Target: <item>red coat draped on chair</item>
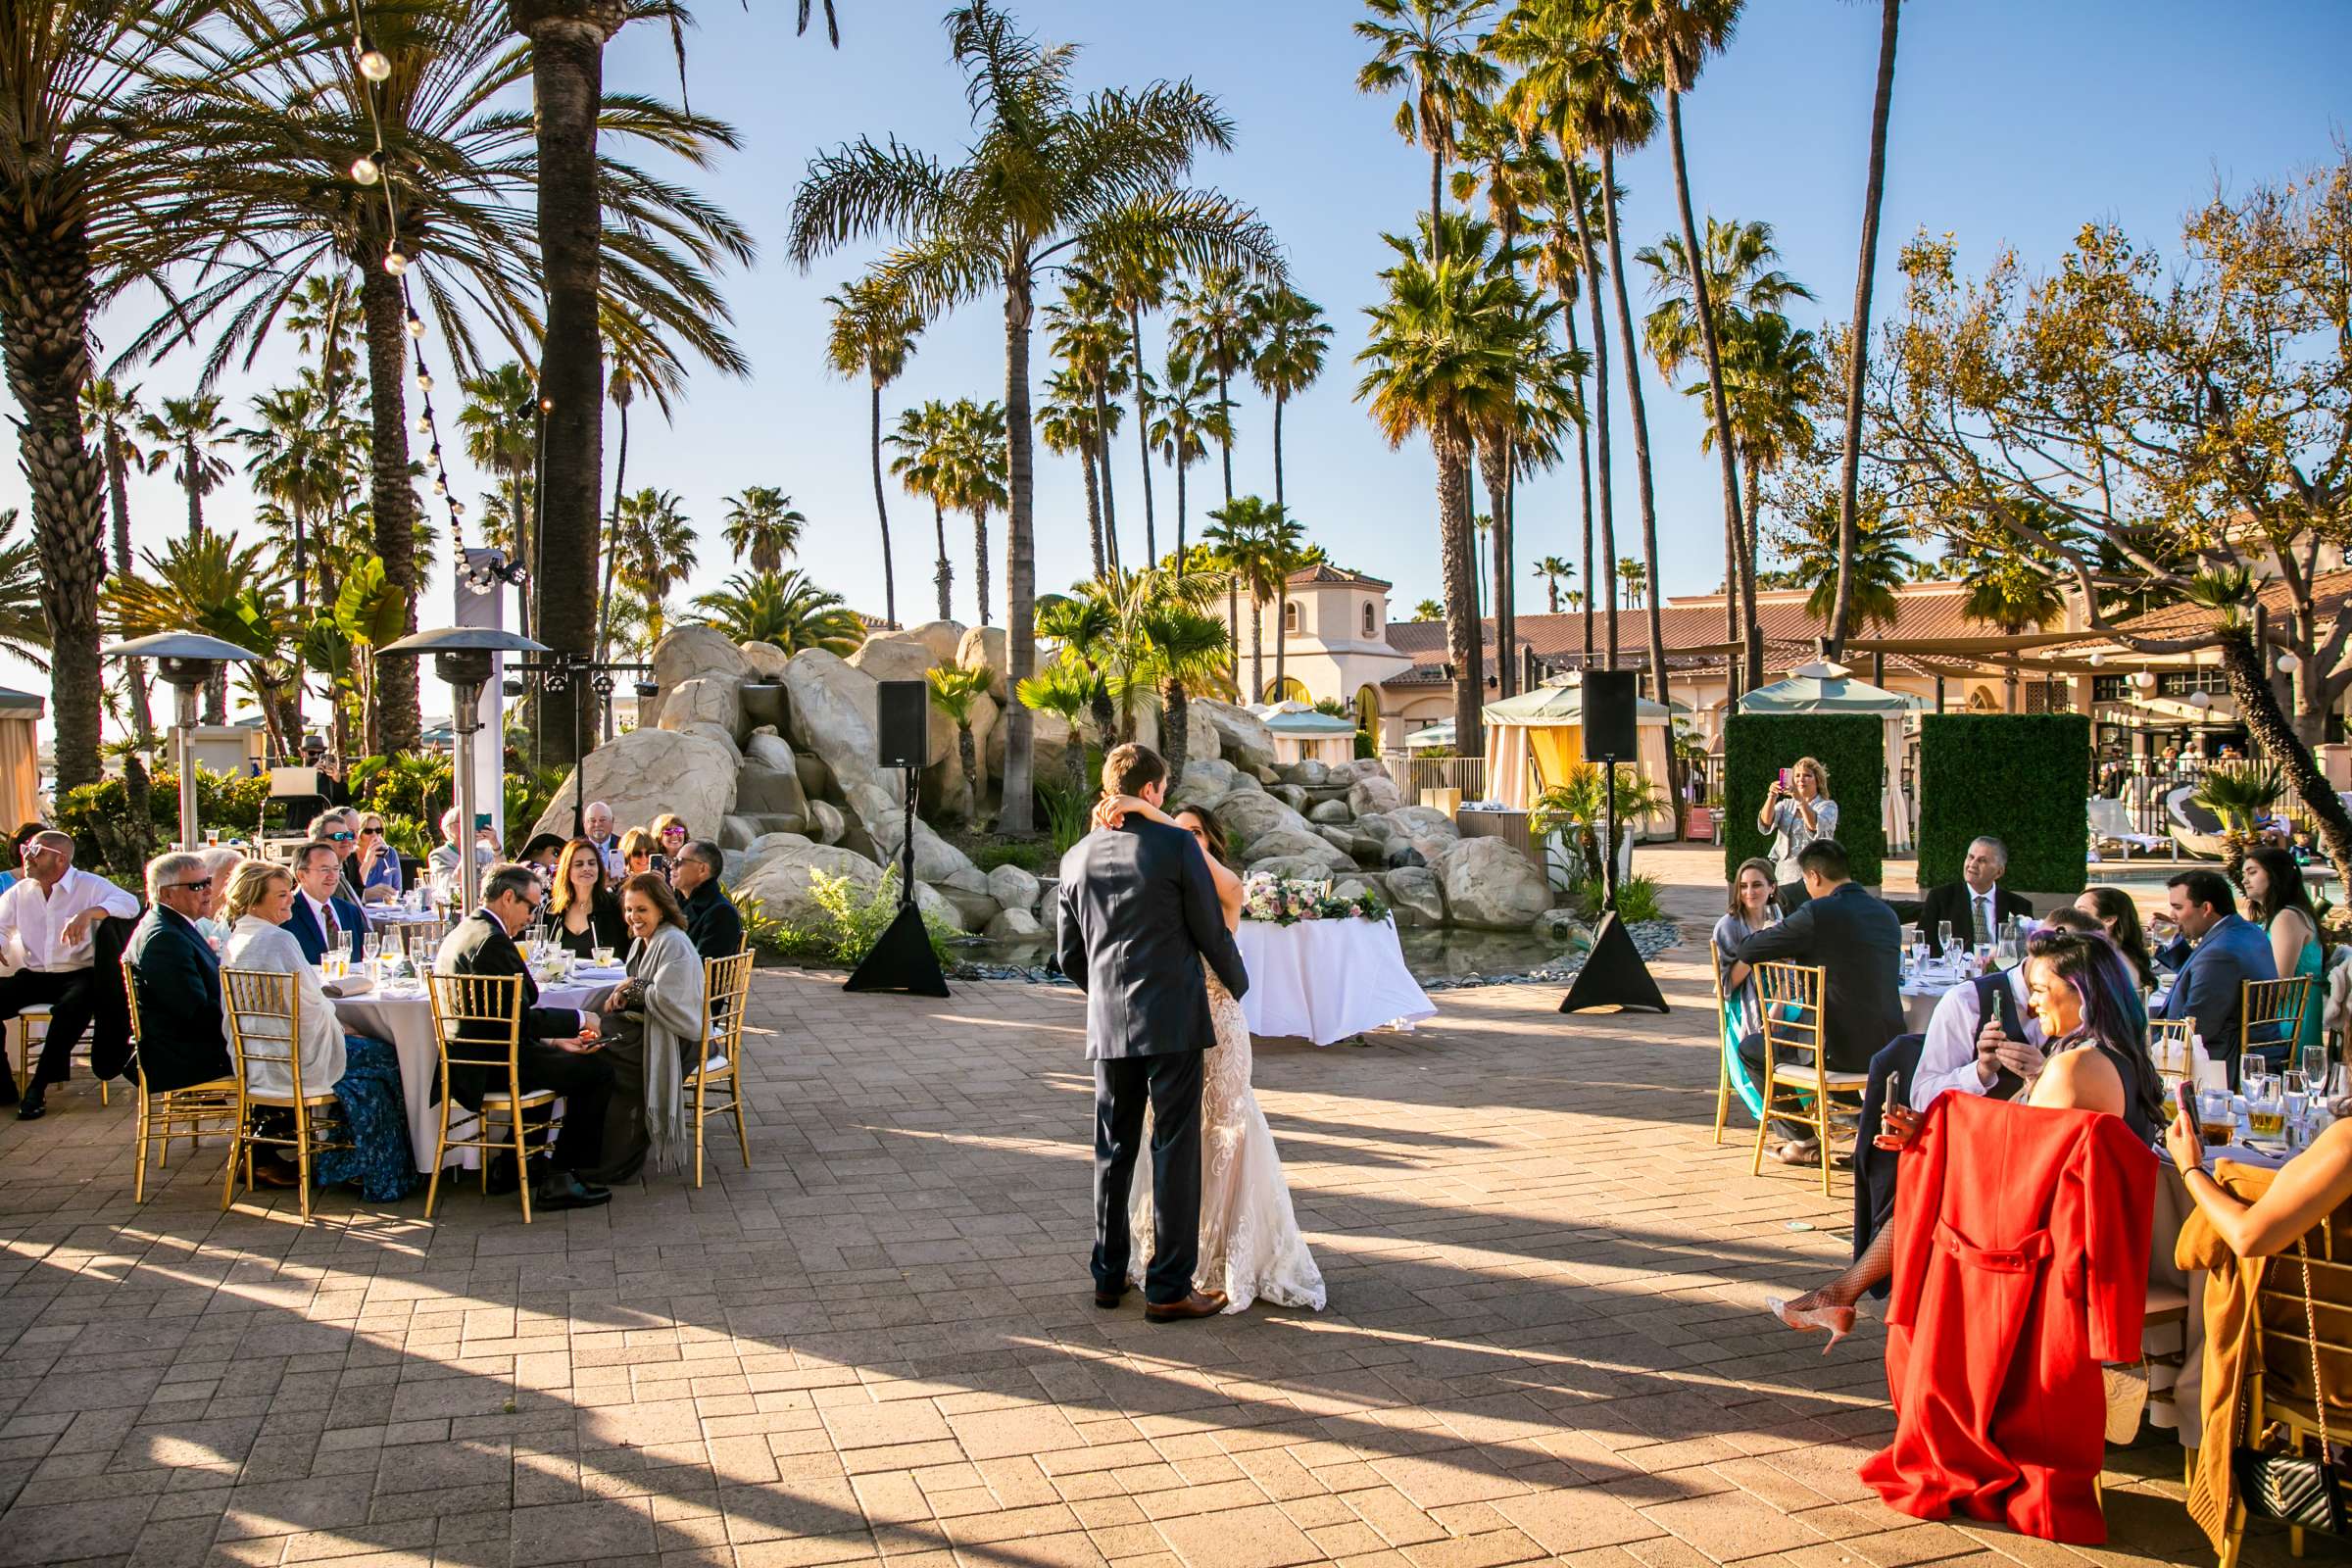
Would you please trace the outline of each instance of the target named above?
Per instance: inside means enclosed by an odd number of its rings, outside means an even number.
[[[1959,1515],[2058,1542],[2097,1545],[2107,1538],[2094,1484],[2103,1462],[2105,1399],[2100,1364],[2140,1357],[2156,1159],[2118,1116],[2095,1112],[2039,1108],[1947,1094],[1936,1101],[1914,1145],[1902,1157],[1895,1216],[1896,1263],[1888,1308],[1887,1374],[1898,1424],[1892,1445],[1864,1463],[1859,1475],[1893,1507],[1925,1520]]]

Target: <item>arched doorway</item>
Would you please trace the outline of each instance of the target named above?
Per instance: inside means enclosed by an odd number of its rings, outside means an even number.
[[[1266,704],[1294,701],[1311,706],[1312,700],[1305,686],[1296,676],[1286,676],[1278,681],[1270,680],[1267,684],[1262,700]]]
[[[1360,755],[1377,755],[1380,747],[1380,710],[1377,691],[1370,684],[1359,688],[1354,700],[1353,709],[1359,737],[1358,750]]]

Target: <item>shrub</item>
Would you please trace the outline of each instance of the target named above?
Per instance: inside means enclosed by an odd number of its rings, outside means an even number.
[[[1619,884],[1618,912],[1623,922],[1630,923],[1666,918],[1658,897],[1659,886],[1653,877],[1637,873],[1627,877]],[[1589,921],[1596,921],[1606,907],[1605,885],[1601,878],[1593,877],[1581,882],[1577,891],[1582,912]]]
[[[1727,722],[1723,795],[1726,882],[1742,858],[1770,855],[1772,836],[1757,829],[1756,816],[1776,772],[1808,755],[1819,760],[1830,772],[1830,797],[1840,807],[1837,840],[1847,851],[1856,882],[1874,886],[1882,882],[1886,845],[1882,813],[1886,767],[1883,719],[1880,715],[1845,713],[1771,714],[1734,713]]]
[[[871,892],[861,892],[849,876],[810,871],[811,898],[821,914],[805,925],[769,918],[755,898],[745,909],[746,936],[755,948],[796,960],[852,967],[863,959],[897,915],[899,873],[894,865]],[[928,916],[924,924],[935,957],[948,962],[948,943],[961,933]]]
[[[1959,880],[1968,843],[1981,833],[1996,836],[2009,848],[2010,863],[2002,882],[2021,891],[2072,895],[2084,888],[2088,838],[2086,806],[2090,761],[2090,727],[2086,714],[1933,714],[1923,717],[1920,777],[1919,883],[1923,889]]]
[[[178,837],[178,780],[175,772],[156,771],[147,789],[148,808],[144,824],[135,819],[131,805],[131,788],[122,776],[70,789],[56,803],[54,826],[75,838],[77,865],[135,883],[143,876],[146,859]],[[219,828],[224,837],[250,838],[257,832],[270,785],[267,776],[219,774],[199,764],[197,774],[199,828]]]
[[[1054,853],[1050,844],[1044,841],[1022,841],[1014,840],[980,845],[972,849],[969,857],[978,869],[985,872],[1009,864],[1039,875],[1050,874],[1054,862]]]
[[[1037,798],[1046,819],[1052,858],[1055,861],[1091,830],[1091,816],[1095,798],[1071,787],[1042,781],[1037,788]]]

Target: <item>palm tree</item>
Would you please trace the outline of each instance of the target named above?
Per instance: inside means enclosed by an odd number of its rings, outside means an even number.
[[[49,627],[41,606],[36,547],[31,542],[14,537],[21,518],[18,508],[0,509],[0,650],[46,671],[48,666]]]
[[[1238,537],[1220,556],[1223,568],[1249,592],[1252,612],[1250,688],[1262,702],[1269,691],[1284,686],[1284,636],[1280,609],[1290,573],[1298,568],[1305,544],[1303,527],[1280,508],[1255,497],[1240,497],[1221,514],[1229,524],[1239,522]],[[1273,689],[1266,685],[1263,665],[1264,607],[1271,602],[1277,607],[1276,643],[1276,676]]]
[[[315,271],[357,268],[367,347],[373,471],[369,510],[376,550],[400,598],[416,599],[416,504],[403,374],[425,322],[415,297],[429,307],[458,376],[480,375],[490,365],[474,339],[478,322],[493,327],[513,355],[539,360],[535,380],[546,417],[532,551],[537,560],[530,631],[558,649],[585,654],[595,646],[603,373],[599,333],[614,306],[626,307],[722,368],[740,365],[710,270],[753,255],[748,232],[713,204],[597,146],[597,122],[615,140],[659,148],[699,167],[736,139],[729,126],[640,96],[608,95],[570,72],[582,53],[577,32],[519,51],[493,6],[413,7],[369,16],[369,41],[393,67],[379,85],[354,72],[344,47],[350,13],[335,0],[278,0],[258,49],[265,63],[245,87],[211,82],[191,135],[225,191],[192,220],[236,227],[248,244],[211,266],[179,308],[155,324],[140,347],[166,348],[214,313],[233,307],[209,360],[223,365],[241,344],[257,345]],[[413,750],[417,720],[415,662],[389,661],[375,688],[385,745]],[[580,684],[538,702],[544,755],[568,760],[575,727],[554,706],[588,699]],[[397,275],[388,269],[395,234],[431,263]],[[509,91],[534,71],[539,93],[533,113],[514,113]],[[523,202],[526,186],[539,196],[543,246],[534,247]],[[352,174],[354,150],[369,152],[371,185]],[[427,474],[441,478],[442,454],[426,451]],[[550,202],[572,215],[550,228]]]
[[[1745,536],[1740,553],[1741,591],[1745,601],[1746,640],[1759,662],[1745,672],[1749,687],[1761,683],[1761,636],[1753,583],[1761,548],[1760,515],[1763,506],[1760,476],[1815,450],[1816,434],[1811,415],[1826,381],[1813,331],[1798,327],[1778,312],[1759,312],[1730,325],[1723,341],[1726,380],[1748,504]],[[1703,399],[1708,391],[1702,382],[1685,388],[1687,395]],[[1702,443],[1714,440],[1712,425],[1702,432]]]
[[[1307,390],[1321,376],[1332,329],[1317,304],[1284,284],[1258,291],[1251,300],[1259,347],[1250,364],[1251,380],[1273,404],[1272,438],[1275,505],[1284,505],[1283,422],[1287,402]]]
[[[2050,569],[2010,550],[1967,551],[1963,578],[1969,588],[1961,609],[1965,618],[1990,624],[2007,637],[2045,628],[2064,617],[2068,604],[2060,580]],[[1866,583],[1862,564],[1868,553],[1871,530],[1866,527],[1857,548],[1852,591],[1854,608],[1868,625]],[[2018,710],[2018,665],[2013,658],[2005,669],[2005,710]],[[1825,584],[1828,613],[1835,614],[1835,575]]]
[[[1562,307],[1560,318],[1575,378],[1576,435],[1579,475],[1582,560],[1588,580],[1592,568],[1594,510],[1592,434],[1595,424],[1602,430],[1606,473],[1606,337],[1599,329],[1597,286],[1590,290],[1595,330],[1595,347],[1588,357],[1579,342],[1575,307],[1585,288],[1592,258],[1590,234],[1596,219],[1592,207],[1597,184],[1589,167],[1580,160],[1554,160],[1544,197],[1546,222],[1538,240],[1535,274],[1539,285],[1551,288]],[[1589,616],[1582,625],[1583,653],[1589,664],[1593,649],[1593,629]],[[1601,395],[1596,399],[1586,391],[1588,375]],[[1605,489],[1600,499],[1604,514],[1612,510]]]
[[[272,568],[266,544],[239,545],[235,536],[204,527],[194,536],[170,539],[162,555],[141,552],[142,572],[113,579],[104,593],[108,625],[117,635],[131,638],[168,630],[191,629],[223,639],[258,655],[258,660],[235,665],[255,696],[275,756],[289,752],[288,732],[300,719],[286,706],[291,674],[290,644],[296,628],[283,580]]]
[[[137,444],[139,423],[145,416],[136,386],[120,387],[112,377],[96,377],[85,383],[80,400],[83,434],[96,442],[106,477],[111,514],[114,572],[124,575],[133,570],[127,500],[127,476],[130,471],[152,473],[163,460],[160,454],[152,458]],[[153,727],[144,659],[123,661],[134,738],[142,751],[153,747]],[[29,561],[36,547],[29,544],[10,548],[24,550]]]
[[[1205,457],[1207,439],[1229,442],[1232,425],[1230,408],[1215,394],[1218,385],[1207,368],[1182,350],[1171,347],[1162,388],[1152,400],[1156,414],[1151,428],[1152,445],[1175,469],[1177,492],[1176,569],[1181,575],[1187,541],[1187,469]]]
[[[975,582],[980,625],[991,625],[990,558],[987,520],[991,511],[1006,507],[1008,500],[1005,440],[1006,418],[1003,404],[963,399],[951,406],[951,420],[942,480],[948,508],[972,513],[975,544]]]
[[[230,426],[220,413],[222,397],[207,393],[163,400],[158,413],[141,416],[139,433],[157,448],[171,453],[171,475],[186,496],[188,536],[192,541],[204,526],[202,500],[231,474],[230,465],[217,454],[232,437]]]
[[[1413,620],[1423,623],[1439,621],[1445,619],[1445,607],[1436,600],[1424,599],[1416,603],[1413,613]]]
[[[908,493],[928,500],[934,505],[937,551],[935,573],[938,619],[952,620],[952,567],[945,536],[944,520],[948,493],[943,483],[947,471],[955,419],[949,404],[933,399],[918,408],[902,411],[897,426],[886,442],[896,453],[889,466]]]
[[[1129,327],[1124,369],[1134,392],[1148,562],[1155,558],[1155,510],[1149,432],[1150,379],[1143,349],[1143,315],[1164,306],[1170,264],[1161,247],[1148,239],[1135,243],[1096,244],[1090,248],[1082,265],[1106,290],[1112,312],[1123,316]],[[1102,495],[1106,533],[1110,536],[1109,563],[1116,567],[1115,498],[1106,451],[1102,466]]]
[[[1040,673],[1023,682],[1018,695],[1023,705],[1034,711],[1051,713],[1068,726],[1071,739],[1064,752],[1070,774],[1069,786],[1075,799],[1086,799],[1089,770],[1081,726],[1099,697],[1106,710],[1107,698],[1092,667],[1076,652],[1066,647],[1061,654],[1045,664]],[[1103,725],[1097,739],[1107,750],[1107,711],[1094,714]],[[1042,605],[1039,636],[1048,635]]]
[[[884,482],[882,409],[882,389],[902,374],[924,323],[896,292],[874,279],[860,279],[846,286],[841,294],[825,298],[834,311],[827,346],[827,367],[846,379],[863,376],[868,382],[870,411],[869,451],[885,579],[885,620],[896,626],[895,575]]]
[[[599,595],[597,658],[602,662],[610,642],[616,551],[614,540],[619,503],[625,494],[631,412],[640,393],[650,396],[665,422],[674,420],[674,401],[683,391],[687,369],[670,335],[645,313],[608,295],[600,322],[610,366],[606,394],[618,418],[618,437],[611,512],[607,514],[601,562],[605,580]],[[718,368],[733,375],[747,372],[749,364],[724,340],[698,345]],[[610,703],[604,705],[608,739],[612,716]]]
[[[1904,547],[1906,534],[1899,521],[1889,515],[1883,499],[1874,496],[1867,511],[1856,555],[1852,605],[1862,623],[1893,628],[1899,617],[1898,588],[1909,579],[1917,564]],[[1791,580],[1815,585],[1805,604],[1806,614],[1826,627],[1835,610],[1838,524],[1835,514],[1821,508],[1798,519],[1785,552]]]
[[[1394,123],[1406,142],[1428,149],[1431,159],[1429,218],[1434,229],[1440,225],[1446,164],[1456,148],[1458,128],[1471,103],[1490,95],[1501,84],[1501,71],[1478,49],[1482,41],[1473,30],[1489,9],[1489,0],[1365,0],[1370,16],[1353,24],[1354,34],[1376,45],[1373,58],[1360,68],[1355,83],[1361,92],[1407,91]]]
[[[1074,274],[1058,300],[1045,309],[1045,318],[1052,331],[1051,345],[1071,384],[1065,399],[1084,409],[1086,431],[1115,431],[1123,407],[1113,400],[1129,386],[1130,373],[1124,360],[1129,340],[1126,325],[1114,310],[1109,289],[1084,272]],[[1105,438],[1085,443],[1090,503],[1103,538],[1101,552],[1104,565],[1117,564],[1120,555],[1116,533],[1114,499]],[[1146,550],[1152,549],[1149,525]]]
[[[1628,610],[1641,607],[1644,601],[1648,582],[1646,567],[1642,561],[1630,557],[1620,559],[1615,569]]]
[[[1086,704],[1091,708],[1100,748],[1106,751],[1113,745],[1116,722],[1109,686],[1112,646],[1117,630],[1108,596],[1109,586],[1124,575],[1115,569],[1081,585],[1076,594],[1046,596],[1037,607],[1037,636],[1058,647],[1057,662],[1081,665],[1087,676]],[[1047,710],[1060,711],[1055,704],[1047,704]]]
[[[760,569],[731,575],[722,589],[701,595],[691,601],[706,622],[723,631],[730,641],[767,643],[789,654],[815,647],[846,657],[864,640],[864,627],[838,595],[819,587],[800,570]]]
[[[1076,372],[1066,368],[1047,378],[1048,402],[1039,408],[1038,427],[1040,438],[1050,452],[1080,457],[1094,575],[1100,577],[1118,564],[1109,549],[1116,541],[1106,530],[1102,507],[1102,469],[1107,465],[1107,435],[1115,432],[1124,406],[1113,403],[1097,404],[1096,395]],[[1098,413],[1108,417],[1107,428],[1098,422]]]
[[[693,573],[697,565],[696,531],[681,510],[680,498],[674,493],[646,487],[624,497],[616,513],[615,547],[619,560],[616,578],[643,598],[658,620],[670,590]]]
[[[329,404],[317,372],[304,370],[297,385],[271,389],[253,400],[254,422],[234,433],[249,454],[246,468],[257,493],[283,511],[291,537],[290,581],[297,604],[334,604],[336,588],[322,581],[314,599],[312,567],[316,542],[327,518],[348,513],[358,496],[360,461],[354,420],[347,408]],[[298,704],[303,691],[303,647],[295,644],[292,684]]]
[[[1414,434],[1427,434],[1438,462],[1438,495],[1449,657],[1454,668],[1456,732],[1464,755],[1481,755],[1479,711],[1483,703],[1481,630],[1477,613],[1469,474],[1473,433],[1513,406],[1518,362],[1525,346],[1522,291],[1516,281],[1482,265],[1483,240],[1476,248],[1465,243],[1480,225],[1449,217],[1424,232],[1422,247],[1393,235],[1385,236],[1401,259],[1383,273],[1388,298],[1366,310],[1373,322],[1370,341],[1356,359],[1367,368],[1355,395],[1370,404],[1375,422],[1394,448]]]
[[[1544,556],[1534,564],[1534,574],[1545,583],[1549,613],[1556,615],[1560,613],[1561,592],[1560,584],[1564,580],[1572,580],[1577,573],[1573,564],[1556,556]]]
[[[963,815],[968,822],[978,822],[982,798],[976,746],[971,727],[975,704],[987,694],[996,676],[984,663],[976,666],[933,666],[925,671],[930,706],[949,719],[956,728],[959,763],[964,782]]]
[[[1136,632],[1149,652],[1149,671],[1157,686],[1160,704],[1161,752],[1173,778],[1180,778],[1189,757],[1189,699],[1195,694],[1230,697],[1234,692],[1226,677],[1226,654],[1231,639],[1228,627],[1202,607],[1202,599],[1213,599],[1214,574],[1193,573],[1179,580],[1162,571],[1152,573],[1155,592],[1137,617]]]
[[[540,388],[520,362],[509,361],[479,375],[461,378],[460,389],[464,399],[455,423],[464,436],[464,455],[477,469],[504,474],[508,489],[507,516],[512,533],[512,557],[536,578],[544,552],[533,526],[533,514],[544,506],[544,486],[538,482],[543,419]],[[530,607],[526,598],[521,602],[522,630],[528,636]]]
[[[978,133],[959,167],[948,167],[908,147],[860,140],[816,159],[795,198],[789,249],[803,267],[837,247],[886,232],[903,240],[876,268],[926,318],[1002,291],[1005,324],[1008,604],[1007,675],[1013,689],[1034,673],[1034,463],[1029,357],[1036,272],[1076,256],[1142,252],[1193,270],[1232,264],[1265,275],[1283,271],[1276,245],[1252,213],[1212,192],[1177,188],[1200,150],[1228,148],[1233,128],[1211,98],[1181,82],[1075,98],[1069,79],[1075,50],[1041,45],[987,0],[974,0],[946,18],[953,58],[963,73]],[[1031,832],[1033,817],[1032,730],[1017,697],[1008,705],[1002,827],[1014,835]]]
[[[1840,466],[1838,589],[1830,630],[1830,651],[1834,657],[1842,649],[1852,597],[1844,583],[1856,546],[1857,505],[1863,407],[1879,226],[1885,188],[1886,155],[1898,36],[1901,0],[1881,0],[1881,31],[1853,315],[1848,327],[1844,440]]]
[[[781,570],[785,557],[796,554],[808,518],[791,505],[791,497],[774,487],[747,486],[740,494],[725,498],[727,510],[721,538],[739,560],[746,560],[754,573],[774,573]]]
[[[1218,267],[1205,270],[1198,278],[1179,281],[1174,296],[1176,310],[1170,323],[1171,361],[1178,350],[1194,364],[1215,372],[1217,409],[1224,416],[1224,429],[1213,432],[1221,447],[1225,503],[1233,501],[1232,447],[1234,436],[1230,383],[1232,375],[1249,365],[1257,351],[1259,330],[1252,305],[1254,291],[1246,286],[1238,268]],[[1180,568],[1184,547],[1181,509],[1177,549]]]

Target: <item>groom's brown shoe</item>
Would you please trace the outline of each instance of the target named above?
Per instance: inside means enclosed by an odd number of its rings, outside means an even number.
[[[1145,1318],[1152,1323],[1169,1323],[1215,1316],[1224,1311],[1229,1299],[1223,1292],[1205,1292],[1195,1291],[1181,1300],[1163,1303],[1146,1303]]]

